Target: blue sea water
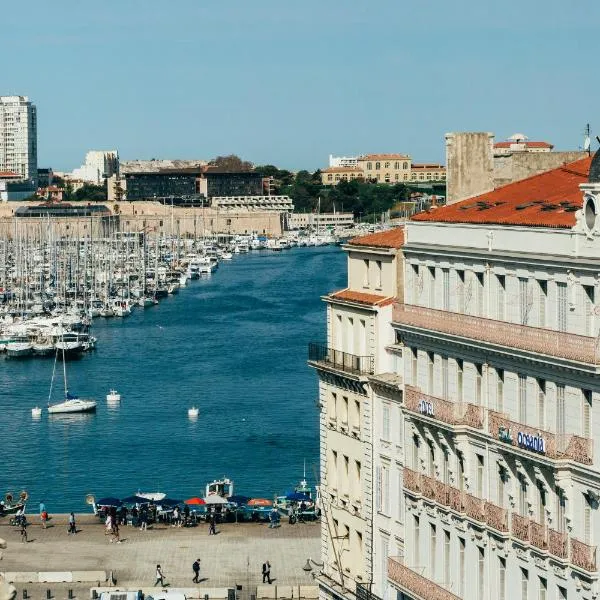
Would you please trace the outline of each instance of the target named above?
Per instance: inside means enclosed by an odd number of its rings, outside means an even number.
[[[95,319],[94,334],[99,339],[96,352],[66,365],[70,391],[99,401],[96,415],[48,416],[45,410],[38,422],[31,418],[31,408],[47,402],[53,359],[0,360],[0,495],[27,489],[33,504],[43,499],[50,513],[85,509],[85,494],[126,496],[137,491],[162,491],[175,498],[203,495],[206,482],[226,475],[234,480],[236,494],[271,497],[290,488],[301,478],[304,459],[310,484],[318,470],[318,390],[316,376],[306,364],[308,341],[325,339],[325,308],[319,296],[346,284],[345,254],[337,247],[298,248],[280,253],[265,251],[238,255],[209,278],[189,282],[187,288],[150,309],[137,309],[128,319]],[[104,397],[113,386],[123,395],[117,408],[108,407]],[[194,422],[187,418],[187,409],[193,405],[200,407],[200,417]]]

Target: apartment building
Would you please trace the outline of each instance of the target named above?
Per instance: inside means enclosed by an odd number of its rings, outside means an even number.
[[[410,177],[410,182],[440,182],[446,180],[446,170],[444,165],[436,164],[427,163],[423,164],[412,164],[411,168]]]
[[[392,304],[397,294],[397,283],[401,278],[402,263],[398,258],[403,241],[403,229],[395,229],[354,239],[343,248],[348,254],[348,287],[323,297],[327,308],[327,342],[310,344],[309,363],[317,372],[319,379],[321,459],[322,537],[322,568],[319,577],[321,598],[353,598],[356,594],[370,593],[373,581],[373,508],[372,504],[373,456],[372,415],[370,377],[377,373],[390,372],[386,348],[394,342],[393,331],[389,325],[392,318]]]
[[[378,183],[401,183],[409,180],[411,169],[411,156],[404,154],[369,154],[358,157],[357,165],[363,172],[366,179],[370,181],[374,181]]]
[[[23,180],[31,181],[34,190],[37,183],[37,117],[36,108],[26,96],[0,96],[0,171],[7,171],[16,173]]]
[[[600,209],[600,155],[571,163],[464,201],[417,215],[406,225],[404,295],[394,306],[393,323],[395,342],[389,350],[401,357],[403,429],[390,441],[404,447],[404,467],[391,506],[399,501],[398,516],[404,523],[403,541],[393,556],[393,545],[373,542],[376,564],[388,552],[388,584],[401,599],[471,600],[596,599],[599,590],[596,545],[600,536],[600,464],[595,441],[600,433],[599,338]]]

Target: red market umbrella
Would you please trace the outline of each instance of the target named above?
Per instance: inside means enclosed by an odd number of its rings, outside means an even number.
[[[187,505],[204,505],[205,503],[204,499],[197,497],[187,499],[184,503]]]
[[[270,506],[274,503],[272,501],[267,499],[261,498],[254,498],[250,500],[249,500],[247,504],[249,506]]]

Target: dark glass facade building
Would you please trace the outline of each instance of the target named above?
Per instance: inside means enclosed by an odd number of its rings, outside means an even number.
[[[262,177],[260,173],[250,172],[221,172],[209,170],[201,176],[206,180],[207,197],[222,196],[255,196],[263,194],[263,190]]]
[[[175,196],[188,196],[196,194],[196,180],[199,175],[199,172],[156,172],[154,173],[129,173],[125,175],[126,185],[126,196],[127,200],[142,200]]]

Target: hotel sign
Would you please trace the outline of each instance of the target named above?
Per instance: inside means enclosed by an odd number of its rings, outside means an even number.
[[[523,432],[517,432],[517,445],[527,450],[544,454],[546,453],[546,442],[544,438],[538,435],[534,435]],[[503,442],[513,444],[513,439],[509,428],[500,426],[498,434],[498,439]]]
[[[429,416],[434,416],[434,410],[433,403],[429,401],[422,399],[421,399],[418,404],[418,410],[423,414]]]

